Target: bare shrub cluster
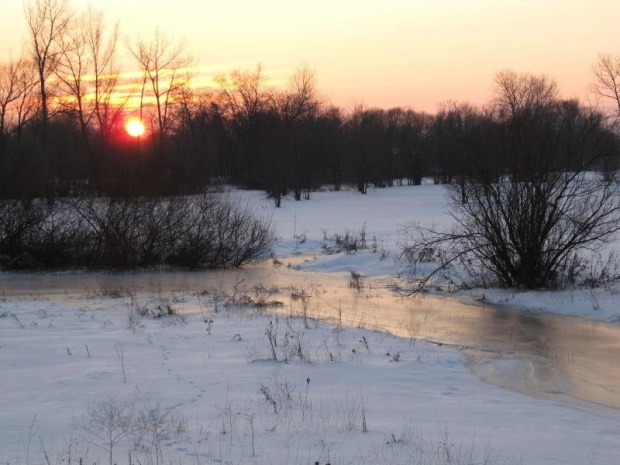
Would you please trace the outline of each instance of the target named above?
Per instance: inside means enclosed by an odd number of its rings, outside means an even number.
[[[206,195],[195,198],[184,197],[157,199],[134,198],[130,199],[106,199],[83,198],[49,203],[39,200],[29,202],[7,201],[0,203],[0,266],[12,269],[78,267],[123,269],[161,265],[194,268],[220,268],[237,267],[265,256],[274,242],[274,235],[268,221],[255,217],[251,210],[228,199]]]
[[[141,408],[137,408],[135,399],[125,400],[119,400],[111,396],[100,401],[93,402],[88,406],[87,411],[75,421],[77,429],[83,431],[88,442],[97,448],[107,452],[109,465],[113,465],[115,461],[115,451],[118,445],[125,442],[135,450],[143,453],[148,462],[157,465],[164,463],[164,444],[174,436],[180,436],[185,430],[185,419],[174,412],[173,408],[163,406],[161,402],[150,402]]]
[[[352,269],[350,269],[349,288],[353,289],[359,292],[361,291],[363,287],[362,276],[360,273]]]
[[[15,269],[29,269],[42,267],[44,263],[49,267],[58,267],[62,263],[70,260],[79,244],[84,238],[80,236],[83,229],[80,221],[67,221],[72,215],[67,215],[69,207],[59,203],[49,204],[44,201],[23,201],[11,200],[0,202],[0,267]],[[76,216],[72,220],[79,220]]]
[[[357,233],[355,232],[347,230],[342,234],[336,233],[332,235],[328,235],[327,231],[323,231],[323,248],[327,254],[333,254],[343,252],[350,253],[354,253],[359,251],[368,249],[368,245],[366,237],[366,227],[364,224]]]
[[[268,339],[270,350],[270,356],[272,360],[287,362],[297,359],[304,362],[311,362],[307,351],[308,349],[304,341],[304,333],[293,328],[289,320],[285,318],[283,320],[286,326],[283,334],[278,335],[278,323],[280,319],[276,318],[276,325],[270,319],[265,331],[265,335]]]
[[[500,182],[488,183],[467,182],[464,187],[468,200],[465,204],[460,202],[461,188],[450,185],[451,215],[456,222],[451,230],[440,230],[413,224],[406,230],[410,240],[403,248],[403,256],[414,266],[422,265],[432,258],[439,264],[433,274],[458,264],[474,278],[476,284],[495,283],[510,287],[536,288],[560,286],[576,282],[588,266],[585,252],[600,251],[602,246],[613,239],[620,226],[620,200],[617,183],[606,181],[591,173],[547,173],[544,179],[524,182],[507,179]],[[601,271],[601,279],[608,279],[608,274],[615,275],[610,264]]]
[[[254,307],[258,309],[262,309],[272,307],[281,307],[284,305],[282,301],[271,299],[270,297],[280,291],[276,287],[266,288],[260,284],[249,289],[244,283],[243,279],[234,284],[232,294],[224,303],[224,307],[232,307],[236,306],[243,307]]]

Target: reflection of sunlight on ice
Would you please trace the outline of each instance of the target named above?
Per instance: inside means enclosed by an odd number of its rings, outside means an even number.
[[[204,300],[219,298],[218,305],[228,312],[276,312],[285,316],[306,316],[330,321],[337,326],[348,326],[388,332],[406,339],[414,346],[416,340],[425,340],[441,346],[463,349],[470,360],[467,365],[478,377],[486,382],[536,397],[542,397],[596,408],[607,405],[613,410],[620,409],[620,374],[616,355],[620,350],[620,328],[612,325],[565,317],[534,315],[507,308],[466,304],[450,298],[426,295],[408,297],[395,291],[394,278],[388,280],[362,276],[362,284],[359,290],[349,287],[350,272],[317,273],[288,267],[288,258],[282,258],[282,262],[270,260],[239,270],[188,272],[179,271],[114,274],[108,273],[0,274],[0,291],[7,296],[38,295],[57,299],[82,298],[87,289],[91,297],[105,298],[103,290],[125,289],[136,298],[146,301],[152,296],[200,296]],[[201,314],[203,307],[199,301],[197,305],[186,303],[181,304],[183,314]],[[310,298],[304,309],[294,295],[299,289],[308,291]],[[225,306],[234,289],[246,306]],[[278,306],[252,306],[262,300],[282,303]],[[293,262],[302,263],[313,256],[297,256]]]

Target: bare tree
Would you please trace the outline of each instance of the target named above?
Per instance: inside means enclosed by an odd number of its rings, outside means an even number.
[[[183,432],[185,425],[185,419],[181,416],[175,413],[172,407],[164,407],[160,401],[153,404],[147,405],[145,409],[138,414],[137,421],[141,441],[150,453],[154,453],[155,457],[154,465],[160,465],[164,463],[163,454],[163,449],[164,441],[170,436]]]
[[[274,97],[278,117],[283,121],[280,135],[283,140],[280,164],[284,164],[287,169],[284,175],[287,179],[287,184],[291,186],[296,200],[300,200],[303,192],[305,199],[309,199],[312,186],[313,167],[315,158],[312,148],[312,137],[313,125],[319,113],[321,102],[317,89],[316,76],[313,70],[305,65],[301,65],[290,78],[288,88]]]
[[[609,101],[613,106],[613,113],[616,119],[620,118],[620,56],[616,56],[611,54],[602,54],[592,68],[592,72],[595,80],[591,87],[591,91],[597,96]]]
[[[219,85],[227,116],[235,121],[243,127],[247,129],[255,118],[261,113],[267,110],[272,101],[272,94],[265,89],[266,78],[262,71],[260,63],[254,71],[245,70],[235,70],[229,75],[223,75],[215,77],[215,82]]]
[[[0,64],[0,149],[4,146],[6,138],[6,132],[7,120],[9,117],[9,106],[19,98],[18,83],[18,75],[17,71],[20,62],[11,61],[7,63]]]
[[[137,432],[139,426],[135,418],[134,409],[132,403],[118,400],[111,396],[101,401],[91,403],[88,407],[86,412],[78,421],[77,426],[82,430],[88,434],[87,439],[94,445],[108,452],[109,465],[114,465],[114,448],[122,441],[129,438]]]
[[[67,32],[59,38],[60,44],[60,52],[54,72],[63,85],[64,91],[60,99],[60,105],[76,115],[84,142],[88,146],[88,130],[90,123],[90,114],[88,110],[86,97],[89,90],[88,80],[84,78],[90,73],[91,67],[86,48],[85,17],[83,13],[71,18],[67,25]]]
[[[220,88],[219,97],[221,101],[221,114],[227,121],[229,148],[229,172],[233,177],[237,177],[239,173],[244,173],[246,178],[252,179],[264,172],[264,158],[272,159],[275,152],[274,147],[278,140],[277,119],[273,111],[273,93],[266,86],[267,77],[263,74],[261,66],[257,65],[255,70],[236,70],[228,75],[216,76],[215,81]],[[276,206],[281,199],[282,190],[279,186],[274,188],[272,183],[268,194],[276,200]],[[282,176],[272,176],[271,180],[277,180]]]
[[[315,126],[316,130],[314,135],[316,139],[317,152],[322,158],[323,167],[327,168],[331,175],[329,181],[333,182],[335,191],[339,191],[342,185],[344,172],[344,163],[343,159],[344,145],[344,136],[343,126],[344,116],[339,108],[331,106],[322,110],[317,119]]]
[[[505,70],[498,72],[495,78],[494,94],[491,102],[493,107],[502,119],[514,118],[525,112],[531,111],[537,108],[543,108],[548,104],[558,100],[558,87],[555,80],[543,75],[519,74],[512,70]]]
[[[111,101],[118,79],[118,72],[115,68],[115,59],[118,34],[118,24],[108,33],[102,12],[95,9],[91,5],[83,12],[70,20],[66,33],[61,38],[61,53],[54,73],[64,85],[64,94],[60,104],[75,114],[85,143],[89,146],[89,133],[94,123],[99,131],[100,139],[104,144],[111,127],[122,113],[125,101],[116,102],[112,106]]]
[[[353,109],[347,121],[347,127],[349,147],[348,151],[350,168],[354,176],[358,191],[365,195],[371,182],[380,187],[386,186],[388,181],[384,161],[389,158],[391,151],[387,137],[387,120],[385,111],[377,108],[366,108],[363,104],[358,104]]]
[[[174,42],[158,28],[150,42],[140,40],[134,45],[129,46],[130,51],[138,63],[144,75],[144,84],[148,83],[150,93],[153,98],[156,112],[155,122],[157,133],[162,141],[171,127],[172,112],[169,110],[174,101],[175,94],[190,83],[191,73],[189,69],[191,58],[186,54],[184,42]]]
[[[27,121],[32,112],[33,107],[32,102],[32,92],[36,84],[36,76],[30,62],[21,56],[18,60],[11,60],[7,63],[0,64],[0,149],[4,146],[9,135],[14,132],[19,134],[23,126]]]
[[[112,98],[117,86],[119,73],[115,61],[119,29],[119,24],[115,23],[114,27],[108,33],[103,13],[89,6],[86,12],[86,44],[92,67],[92,80],[94,107],[93,111],[97,121],[101,140],[105,144],[110,131],[119,118],[127,101],[128,97],[112,104]]]
[[[398,133],[395,145],[395,148],[400,159],[400,169],[399,176],[405,176],[409,185],[418,185],[422,183],[423,176],[429,171],[430,160],[432,133],[434,118],[428,114],[416,112],[412,110],[405,110],[398,128]]]
[[[601,114],[581,107],[576,102],[563,102],[549,97],[554,91],[554,83],[524,74],[516,77],[518,85],[505,86],[505,81],[500,79],[495,101],[503,102],[495,122],[496,130],[507,136],[502,139],[508,152],[515,154],[506,168],[499,165],[497,176],[476,176],[466,179],[460,186],[450,185],[448,189],[454,226],[452,230],[442,231],[418,225],[408,228],[411,240],[403,249],[405,257],[414,265],[434,259],[440,259],[440,265],[423,283],[438,271],[459,263],[479,278],[489,278],[502,285],[529,288],[538,288],[558,284],[564,279],[572,279],[583,261],[582,251],[597,250],[620,230],[620,193],[617,181],[591,172],[609,153],[617,148],[615,139],[609,138]],[[471,159],[473,173],[488,169],[484,156],[478,160]]]
[[[30,38],[30,53],[36,66],[39,82],[39,88],[41,111],[42,139],[46,139],[49,116],[49,101],[50,93],[48,87],[48,80],[54,73],[63,50],[62,46],[64,37],[67,31],[72,13],[69,0],[32,0],[25,4],[25,12]]]
[[[315,71],[305,65],[301,65],[290,78],[288,87],[277,99],[277,103],[280,112],[286,120],[295,121],[311,116],[315,116],[321,106],[321,100],[318,94]]]

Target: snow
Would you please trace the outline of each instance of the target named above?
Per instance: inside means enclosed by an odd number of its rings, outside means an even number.
[[[313,193],[311,201],[295,201],[287,198],[279,209],[262,192],[233,190],[230,194],[271,218],[277,229],[280,238],[275,250],[276,256],[287,256],[297,254],[313,254],[314,260],[300,265],[300,269],[328,272],[344,272],[354,270],[366,276],[406,275],[405,264],[399,260],[400,245],[406,240],[402,230],[414,221],[427,226],[448,227],[454,221],[448,214],[449,208],[445,194],[445,186],[432,184],[429,180],[421,186],[397,186],[389,188],[371,189],[364,195],[352,190],[337,192],[325,191]],[[452,297],[471,301],[484,298],[486,302],[543,313],[547,312],[581,317],[608,322],[620,322],[620,285],[616,282],[599,288],[577,287],[559,291],[522,291],[495,289],[473,289],[446,294]],[[365,226],[368,245],[377,244],[377,252],[368,251],[354,254],[341,253],[334,255],[321,254],[325,235],[342,234],[346,231],[357,233]],[[620,237],[605,250],[620,252]],[[428,272],[433,269],[430,264],[419,272]],[[305,240],[299,243],[302,236]]]
[[[515,459],[538,464],[584,464],[593,453],[597,464],[617,463],[620,449],[617,416],[560,403],[531,398],[483,383],[465,367],[465,357],[461,352],[421,341],[398,338],[381,332],[339,327],[310,320],[306,329],[303,319],[279,317],[247,307],[227,307],[215,313],[207,297],[195,295],[150,296],[151,302],[162,299],[180,314],[156,318],[144,316],[130,329],[127,315],[133,301],[125,297],[85,296],[4,300],[0,309],[8,314],[0,320],[2,380],[0,404],[0,462],[13,464],[29,462],[42,464],[44,448],[53,463],[59,463],[71,443],[73,461],[83,456],[85,463],[106,463],[106,452],[87,440],[92,438],[75,425],[92,402],[100,402],[111,396],[121,400],[134,399],[135,409],[152,409],[155,404],[171,408],[182,426],[162,439],[162,463],[307,464],[312,462],[409,464],[414,456],[422,463],[449,463],[446,454],[465,456],[471,452],[498,457],[496,464]],[[133,462],[147,463],[155,457],[145,440],[131,452]],[[301,337],[304,360],[290,352],[286,362],[284,337]],[[271,322],[278,335],[277,361],[273,361],[265,330]],[[122,440],[114,453],[115,463],[127,463],[131,446]],[[125,384],[117,348],[122,350],[127,380]],[[277,412],[261,390],[266,388],[277,405]],[[148,297],[134,296],[141,307]]]
[[[180,291],[137,289],[117,293],[112,289],[30,293],[23,281],[52,282],[50,275],[18,276],[3,273],[0,282],[0,360],[0,464],[29,465],[70,463],[107,463],[107,451],[79,425],[89,409],[111,397],[132,404],[124,410],[154,414],[171,411],[171,428],[156,445],[143,433],[120,441],[114,451],[114,464],[132,463],[239,464],[404,464],[483,463],[486,455],[489,463],[558,464],[620,464],[620,434],[617,411],[579,406],[553,398],[536,398],[483,382],[488,378],[519,376],[522,383],[536,382],[528,361],[475,359],[468,351],[411,338],[399,338],[388,333],[299,318],[299,307],[256,308],[252,306],[222,306],[232,289],[211,290],[208,294],[186,289]],[[449,225],[443,187],[430,184],[370,190],[365,196],[353,191],[313,193],[311,201],[285,200],[281,209],[257,191],[230,190],[230,195],[272,219],[280,237],[273,258],[300,270],[299,287],[308,288],[316,274],[340,281],[353,270],[375,283],[406,282],[396,278],[404,269],[398,258],[403,226],[412,221]],[[487,289],[464,290],[447,297],[468,301],[480,299],[537,314],[556,313],[614,322],[620,317],[617,285],[595,289],[578,288],[555,292],[521,292]],[[364,228],[370,249],[357,253],[323,254],[324,238],[349,231],[356,235]],[[277,338],[275,361],[267,332],[271,325]],[[170,305],[175,315],[152,316]],[[11,283],[20,286],[17,293],[11,291]]]
[[[275,208],[273,201],[266,198],[263,192],[234,190],[230,193],[233,197],[251,206],[271,219],[276,228],[280,238],[275,250],[275,255],[282,256],[298,253],[319,252],[323,243],[324,234],[344,233],[346,230],[357,233],[365,226],[368,245],[371,245],[375,238],[380,248],[391,251],[396,251],[401,229],[412,221],[430,221],[440,225],[449,223],[447,203],[443,195],[443,187],[427,183],[420,186],[398,186],[381,189],[369,189],[367,194],[363,195],[353,190],[313,192],[310,201],[295,201],[288,198],[283,202],[281,208]],[[305,242],[301,243],[301,237],[305,237]]]

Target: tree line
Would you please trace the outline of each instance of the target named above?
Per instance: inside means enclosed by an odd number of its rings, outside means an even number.
[[[309,199],[312,191],[325,183],[337,190],[348,184],[365,194],[369,186],[387,187],[397,183],[420,184],[424,177],[432,177],[436,183],[463,184],[466,179],[492,177],[511,171],[523,176],[538,163],[547,163],[549,149],[558,155],[553,160],[559,170],[577,163],[571,153],[582,150],[599,150],[595,168],[612,174],[618,163],[618,144],[615,120],[574,100],[560,99],[555,81],[547,77],[504,71],[496,75],[495,92],[488,105],[477,107],[465,102],[445,102],[434,115],[405,108],[380,109],[357,105],[346,111],[322,99],[314,72],[305,65],[297,69],[283,89],[271,88],[261,66],[216,77],[214,89],[192,86],[192,59],[187,55],[184,44],[157,30],[150,39],[125,42],[138,72],[128,79],[118,68],[119,26],[107,24],[102,13],[91,7],[81,12],[74,10],[68,0],[30,0],[23,5],[29,34],[26,47],[21,55],[0,66],[0,198],[49,198],[88,195],[132,196],[141,195],[158,196],[199,192],[212,182],[221,180],[244,187],[264,190],[279,207],[284,196],[291,193],[296,200]],[[594,94],[613,101],[620,72],[620,62],[612,56],[602,56],[594,69]],[[122,128],[128,114],[139,116],[147,124],[148,136],[130,139]]]

